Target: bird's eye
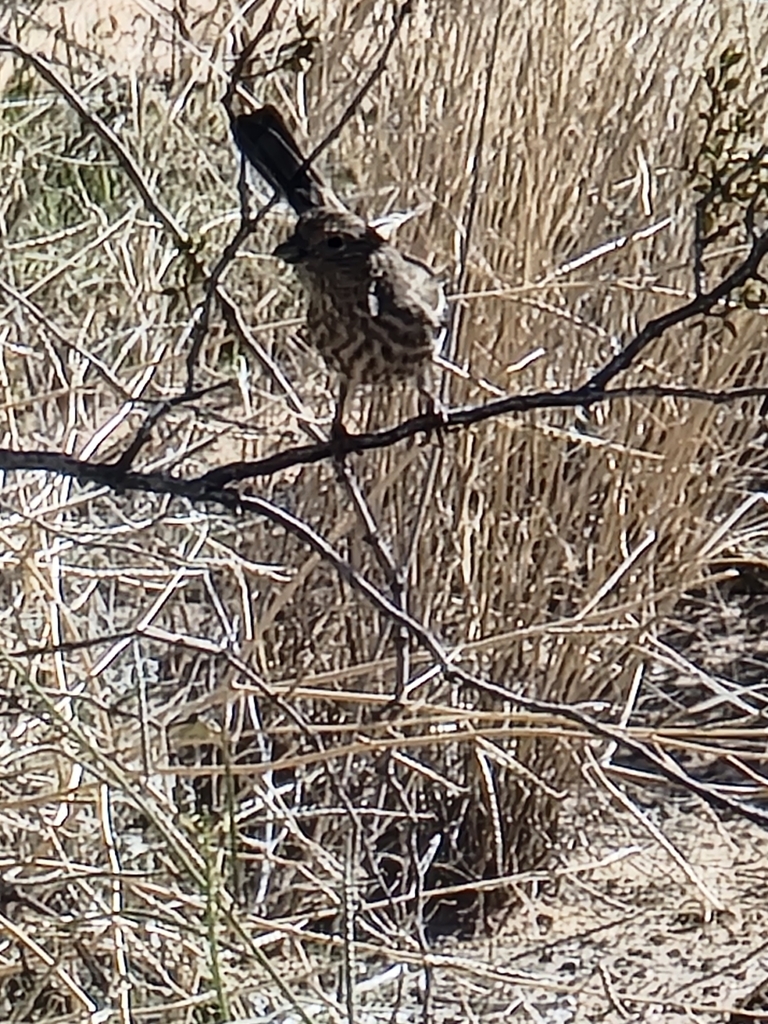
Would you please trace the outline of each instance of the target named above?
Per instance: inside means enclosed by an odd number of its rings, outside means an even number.
[[[325,243],[327,248],[336,251],[342,249],[344,245],[344,241],[341,235],[337,234],[332,234],[327,237]]]

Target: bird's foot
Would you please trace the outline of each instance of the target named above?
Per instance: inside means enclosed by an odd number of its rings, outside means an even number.
[[[426,434],[434,430],[438,443],[442,446],[444,442],[445,431],[448,425],[447,409],[439,399],[427,391],[419,391],[419,415],[437,421]]]
[[[349,432],[342,421],[338,419],[334,419],[331,425],[330,436],[331,441],[343,441],[351,436]]]
[[[331,424],[330,437],[330,443],[333,450],[333,457],[335,462],[342,464],[346,458],[347,452],[347,443],[351,435],[340,419],[335,418]]]

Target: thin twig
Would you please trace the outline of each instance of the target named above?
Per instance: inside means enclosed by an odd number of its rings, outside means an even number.
[[[648,322],[642,330],[605,366],[592,376],[583,388],[585,393],[595,390],[601,391],[616,376],[630,367],[641,352],[653,341],[658,339],[671,327],[710,313],[718,303],[725,299],[735,290],[742,287],[758,275],[760,263],[768,252],[768,230],[755,239],[745,260],[737,266],[735,270],[710,291],[696,295],[692,301]]]
[[[387,40],[382,48],[379,58],[367,78],[356,92],[333,128],[310,153],[302,166],[302,170],[314,163],[317,157],[340,136],[341,132],[359,107],[362,101],[375,83],[383,75],[391,51],[399,35],[402,26],[406,18],[412,11],[412,0],[406,0],[395,13],[393,27]]]

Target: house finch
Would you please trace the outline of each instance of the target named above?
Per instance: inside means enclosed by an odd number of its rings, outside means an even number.
[[[232,130],[239,149],[278,194],[289,202],[299,217],[294,233],[274,250],[273,254],[296,267],[308,294],[306,339],[317,348],[329,366],[338,373],[341,385],[333,428],[342,430],[343,407],[348,391],[357,384],[374,384],[414,378],[431,411],[436,405],[428,389],[428,370],[444,339],[447,325],[447,305],[443,288],[431,269],[417,260],[402,254],[363,219],[346,208],[306,161],[278,110],[266,105],[256,112],[235,117]]]

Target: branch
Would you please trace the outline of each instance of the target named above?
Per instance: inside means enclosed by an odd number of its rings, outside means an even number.
[[[313,164],[319,155],[340,136],[341,132],[359,107],[362,101],[375,83],[383,74],[391,51],[399,35],[402,26],[405,20],[412,12],[413,5],[412,0],[404,0],[401,6],[395,11],[393,27],[372,70],[356,92],[333,128],[310,153],[304,162],[307,166]]]
[[[584,386],[583,391],[601,390],[616,376],[630,367],[638,354],[670,328],[690,319],[710,313],[717,304],[735,290],[745,285],[757,276],[759,265],[768,252],[768,230],[754,240],[747,258],[729,275],[710,291],[696,296],[691,302],[649,322],[610,362],[595,374]]]
[[[754,398],[768,398],[768,386],[740,388],[719,391],[651,385],[607,390],[573,390],[562,392],[543,392],[526,395],[511,396],[484,404],[449,410],[442,414],[426,414],[411,418],[392,428],[364,434],[348,434],[332,440],[290,448],[255,461],[229,463],[215,468],[202,476],[198,482],[212,489],[247,479],[270,476],[298,465],[307,465],[342,456],[390,447],[421,434],[429,435],[453,428],[465,427],[508,414],[543,409],[581,408],[616,399],[637,398],[673,398],[707,402],[717,405]]]
[[[557,716],[579,725],[593,735],[612,742],[651,762],[661,777],[694,793],[711,805],[728,809],[764,827],[768,826],[768,812],[746,805],[714,791],[704,783],[690,777],[670,757],[658,752],[654,746],[632,738],[621,727],[602,723],[571,705],[533,699],[496,681],[484,679],[454,664],[460,650],[449,652],[438,637],[421,622],[399,608],[360,573],[326,540],[303,521],[263,499],[242,496],[233,490],[204,491],[199,481],[185,482],[160,474],[126,473],[122,481],[123,487],[185,497],[191,500],[204,499],[233,511],[251,512],[267,519],[295,537],[334,568],[337,573],[381,615],[404,630],[431,655],[446,677],[475,692],[485,693],[495,699],[541,714]],[[67,456],[44,453],[10,453],[0,451],[0,469],[25,468],[46,469],[115,487],[114,467],[85,463]],[[30,462],[34,456],[38,465],[14,466],[25,455]]]
[[[589,392],[582,390],[514,396],[480,405],[454,409],[445,413],[416,416],[389,429],[363,434],[347,434],[331,440],[290,448],[259,460],[234,462],[220,466],[200,476],[187,479],[174,477],[162,472],[148,473],[129,471],[129,459],[122,456],[112,463],[94,463],[58,452],[13,450],[0,448],[0,471],[44,471],[72,477],[83,483],[106,487],[117,492],[134,490],[183,498],[192,502],[216,501],[232,509],[244,508],[237,491],[226,491],[227,485],[248,479],[266,477],[299,465],[308,465],[357,453],[390,447],[421,434],[439,433],[447,429],[465,427],[513,412],[527,412],[535,409],[583,407],[624,398],[674,398],[708,402],[717,405],[757,398],[768,399],[768,386],[737,388],[719,391],[651,385]],[[182,395],[159,406],[163,409],[190,399]],[[140,434],[139,443],[129,448],[132,459],[146,438]],[[226,386],[226,382],[200,392],[204,393]]]
[[[89,127],[112,151],[141,198],[147,210],[157,218],[180,251],[190,255],[192,241],[170,212],[156,199],[148,182],[131,155],[115,132],[95,113],[89,110],[77,94],[54,69],[49,62],[24,48],[7,37],[0,35],[0,50],[8,50],[24,62],[32,66],[37,74],[57,92],[77,114],[84,124]]]

